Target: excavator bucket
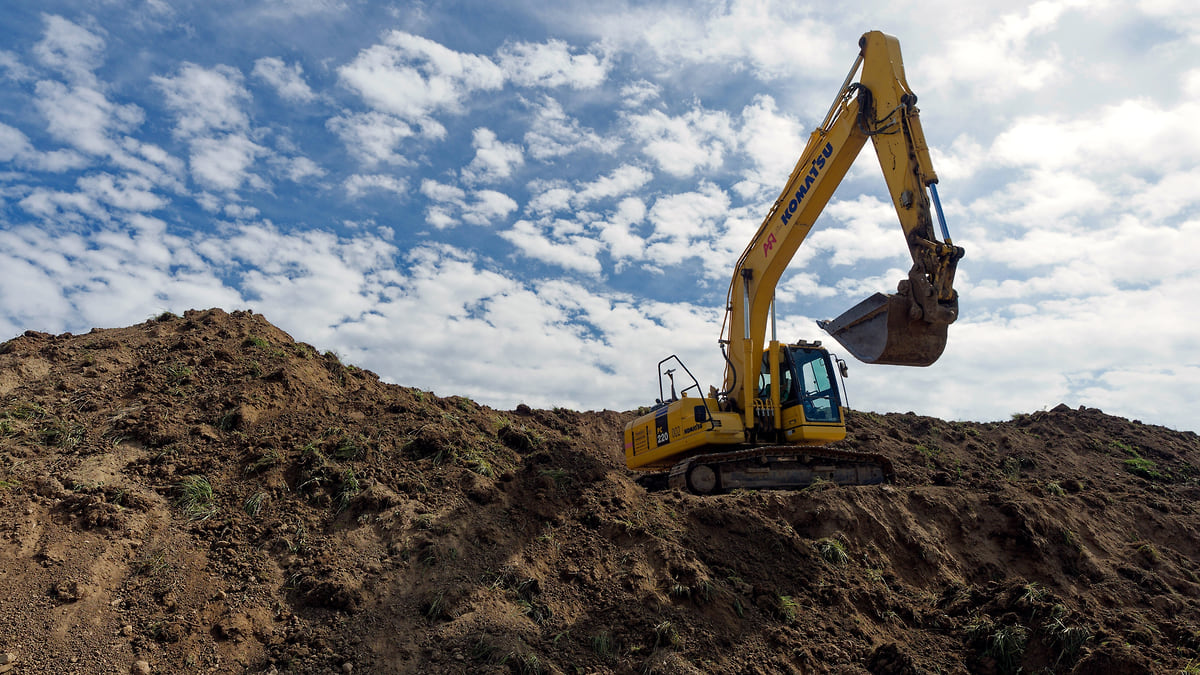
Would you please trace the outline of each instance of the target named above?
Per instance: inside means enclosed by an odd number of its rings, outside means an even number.
[[[866,363],[914,366],[928,366],[935,362],[943,352],[947,339],[947,323],[930,323],[922,319],[912,320],[910,312],[911,301],[905,295],[876,293],[833,320],[816,322],[857,359]]]

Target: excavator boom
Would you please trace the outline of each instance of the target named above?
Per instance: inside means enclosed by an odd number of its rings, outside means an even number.
[[[780,277],[868,139],[873,143],[913,264],[907,278],[899,283],[897,294],[877,294],[821,326],[862,362],[926,367],[939,359],[946,342],[946,326],[957,318],[957,294],[952,288],[954,272],[963,250],[952,245],[942,220],[942,241],[935,232],[931,207],[942,217],[934,186],[937,182],[916,106],[917,98],[906,82],[898,40],[878,31],[865,33],[860,40],[860,53],[821,125],[813,132],[783,190],[737,264],[729,290],[725,331],[729,348],[725,391],[743,411],[750,398],[757,354],[763,349],[769,308]]]

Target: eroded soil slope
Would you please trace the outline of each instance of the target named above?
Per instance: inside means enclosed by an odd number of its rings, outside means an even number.
[[[885,454],[897,465],[898,484],[873,487],[818,486],[796,493],[756,492],[701,498],[675,492],[646,493],[624,468],[618,435],[628,413],[490,409],[467,400],[381,383],[376,376],[294,340],[258,315],[208,310],[77,336],[28,333],[0,347],[0,652],[17,654],[14,672],[312,672],[1009,673],[1013,672],[1164,673],[1200,671],[1200,440],[1196,436],[1065,406],[990,424],[952,423],[910,414],[852,414],[846,447]]]

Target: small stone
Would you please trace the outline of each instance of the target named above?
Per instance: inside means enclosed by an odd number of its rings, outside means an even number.
[[[145,660],[139,660],[132,664],[130,671],[134,675],[149,675],[151,672],[150,665]]]
[[[10,664],[0,665],[0,675],[7,673],[13,670],[16,664],[8,663]]]
[[[5,653],[0,653],[0,665],[4,665],[15,662],[17,659],[17,654],[13,652],[9,652]]]
[[[127,624],[122,627],[120,631],[121,635],[128,637],[133,634],[133,627]]]
[[[342,671],[347,674],[352,673],[354,667],[351,662],[344,662],[341,667]]]

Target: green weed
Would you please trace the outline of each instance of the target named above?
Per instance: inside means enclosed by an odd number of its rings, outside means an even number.
[[[424,615],[428,620],[433,621],[442,617],[445,610],[444,599],[444,594],[440,593],[425,604]]]
[[[1001,465],[1001,472],[1006,479],[1014,483],[1020,476],[1021,463],[1020,459],[1011,456],[1005,458]]]
[[[1083,626],[1066,625],[1060,617],[1055,617],[1045,624],[1044,628],[1051,644],[1058,653],[1055,662],[1055,667],[1060,663],[1071,664],[1075,662],[1083,646],[1093,638],[1090,630]]]
[[[7,411],[7,415],[13,418],[23,420],[31,420],[38,419],[46,415],[46,411],[40,404],[28,402],[19,402],[13,406],[11,410]]]
[[[541,675],[544,671],[544,667],[540,661],[536,654],[528,653],[526,654],[518,655],[516,664],[519,673],[523,675]]]
[[[53,419],[44,423],[38,431],[39,438],[45,446],[69,449],[77,447],[82,442],[86,429],[80,424],[69,424],[59,419]]]
[[[934,444],[925,445],[923,444],[919,444],[915,446],[915,450],[925,458],[927,466],[933,466],[936,462],[937,458],[942,454],[943,450],[938,446]]]
[[[349,505],[350,501],[360,492],[360,484],[356,477],[352,467],[347,467],[341,474],[339,486],[336,498],[338,505],[338,512],[345,510]]]
[[[1136,457],[1124,460],[1124,467],[1126,471],[1134,475],[1150,480],[1162,480],[1163,476],[1158,470],[1155,462],[1139,457]]]
[[[555,469],[544,469],[540,471],[540,475],[548,477],[552,480],[556,488],[561,488],[568,482],[569,478],[566,470],[554,468]]]
[[[1044,600],[1048,592],[1036,582],[1031,582],[1024,585],[1020,600],[1026,604],[1035,604]]]
[[[795,621],[797,613],[797,604],[791,596],[781,595],[777,595],[776,609],[779,619],[785,623],[791,624]]]
[[[1007,626],[999,626],[986,617],[981,617],[975,622],[966,627],[968,637],[971,641],[981,645],[982,655],[995,659],[998,669],[1003,673],[1014,673],[1019,672],[1020,663],[1024,655],[1028,637],[1028,630],[1021,625]]]
[[[662,621],[654,626],[655,636],[655,641],[654,648],[673,646],[679,645],[680,639],[677,632],[671,621]]]
[[[1135,447],[1123,442],[1116,440],[1111,440],[1109,443],[1110,446],[1123,452],[1124,453],[1134,457],[1140,457],[1140,456]]]
[[[1137,548],[1137,553],[1142,559],[1151,564],[1157,564],[1161,559],[1161,553],[1151,544],[1147,543],[1142,545]]]
[[[173,385],[184,383],[194,375],[192,368],[181,362],[176,361],[167,364],[165,368],[168,382],[168,384]]]
[[[157,548],[145,553],[134,561],[132,565],[134,572],[139,575],[146,576],[155,576],[168,570],[170,566],[166,559],[165,549]]]
[[[836,538],[828,537],[818,541],[816,545],[818,553],[823,560],[828,563],[837,566],[845,565],[849,560],[849,556],[843,543]]]
[[[210,483],[204,476],[192,475],[185,478],[176,485],[176,493],[175,504],[181,508],[188,520],[199,521],[208,519],[219,510],[214,503],[214,493]]]
[[[253,475],[267,470],[280,464],[282,460],[280,453],[274,448],[268,448],[260,453],[256,459],[245,467],[244,472],[245,475]]]
[[[268,493],[259,491],[255,493],[245,500],[243,507],[245,512],[252,517],[256,516],[260,513]]]
[[[602,660],[607,662],[612,660],[615,655],[615,649],[612,637],[606,630],[591,638],[591,646],[594,653]]]

